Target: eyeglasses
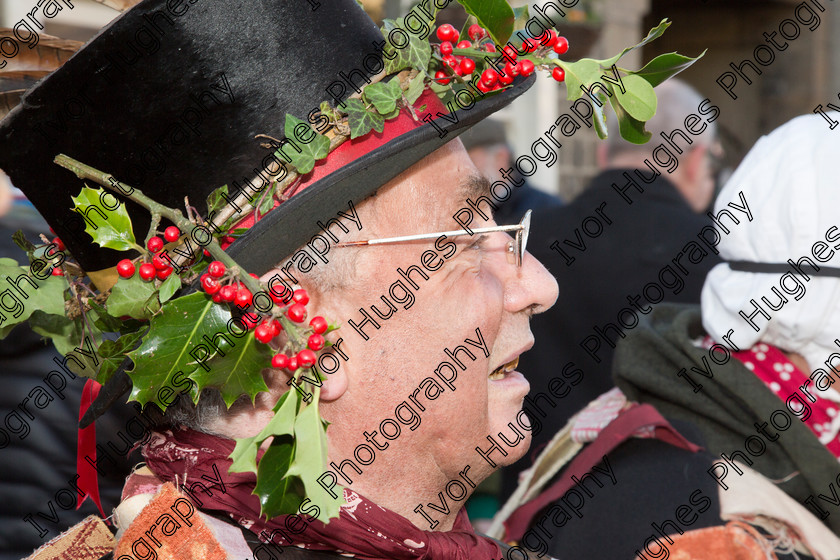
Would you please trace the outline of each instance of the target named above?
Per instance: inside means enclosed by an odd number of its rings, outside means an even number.
[[[338,243],[333,247],[350,247],[371,245],[388,244],[427,239],[433,239],[441,236],[454,237],[504,231],[509,232],[516,231],[515,237],[507,246],[507,253],[509,260],[512,259],[511,264],[515,263],[520,268],[523,261],[529,234],[532,211],[528,209],[519,224],[513,225],[476,228],[470,231],[460,230],[375,239],[343,242]]]

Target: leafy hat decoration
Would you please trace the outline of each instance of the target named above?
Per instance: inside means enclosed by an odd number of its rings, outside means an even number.
[[[316,483],[327,462],[326,425],[318,413],[320,388],[324,377],[317,364],[321,356],[333,350],[323,336],[339,328],[320,316],[306,322],[308,295],[302,290],[264,285],[246,270],[236,249],[249,234],[239,226],[243,212],[251,211],[256,224],[293,196],[315,167],[346,143],[388,130],[386,124],[406,115],[446,136],[441,116],[454,112],[464,91],[479,100],[499,95],[539,70],[567,84],[567,98],[573,102],[586,94],[592,101],[596,131],[606,137],[604,110],[608,102],[618,117],[622,137],[641,144],[650,138],[643,125],[656,111],[654,87],[698,60],[674,53],[660,55],[635,72],[617,66],[623,55],[660,37],[670,23],[664,20],[641,42],[608,59],[560,60],[569,45],[551,29],[516,46],[509,41],[515,26],[524,27],[529,20],[527,8],[513,10],[505,0],[459,0],[471,16],[461,31],[443,25],[433,32],[437,8],[433,8],[423,33],[411,23],[419,14],[383,22],[383,70],[355,95],[321,102],[315,123],[286,113],[284,131],[286,139],[307,135],[299,150],[283,150],[284,141],[260,135],[288,165],[282,178],[276,176],[267,189],[231,197],[226,184],[210,194],[203,212],[185,200],[184,211],[159,202],[115,176],[60,153],[54,162],[104,189],[84,186],[73,200],[74,210],[105,216],[96,227],[87,222],[85,231],[98,247],[124,253],[119,265],[94,276],[75,261],[59,238],[32,243],[19,232],[14,239],[29,255],[28,268],[10,259],[0,259],[0,280],[17,281],[23,274],[30,280],[20,315],[6,316],[0,326],[0,338],[24,320],[55,344],[75,373],[104,384],[102,402],[113,402],[130,386],[130,399],[166,410],[179,395],[197,402],[204,388],[218,389],[228,406],[243,396],[254,402],[257,394],[269,390],[262,375],[264,370],[285,369],[291,374],[290,389],[275,403],[273,418],[257,436],[237,440],[230,471],[255,473],[262,514],[268,518],[297,512],[309,501],[314,517],[326,522],[338,514],[341,498],[333,498]],[[144,240],[137,239],[125,199],[147,210],[150,224]],[[402,48],[390,41],[395,35],[407,38]],[[201,244],[201,250],[187,250],[189,238]],[[162,221],[173,224],[162,231],[168,247],[159,236]],[[206,341],[226,338],[232,343],[211,345]],[[259,449],[268,440],[272,442],[258,461]],[[283,344],[273,351],[268,342]]]

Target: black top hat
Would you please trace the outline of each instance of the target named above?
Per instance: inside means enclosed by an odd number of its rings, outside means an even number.
[[[167,206],[182,207],[185,195],[197,207],[215,188],[254,179],[267,152],[254,137],[262,133],[282,138],[286,112],[305,120],[310,112],[330,97],[327,87],[355,69],[355,83],[361,83],[365,57],[380,52],[374,43],[382,43],[382,34],[354,0],[332,0],[318,4],[285,0],[244,1],[240,0],[145,0],[106,27],[58,70],[42,80],[0,124],[0,166],[36,206],[85,270],[94,271],[111,267],[124,255],[95,245],[84,231],[83,217],[72,210],[72,198],[83,185],[72,173],[52,163],[60,152],[109,173]],[[457,119],[438,120],[438,126],[450,131],[443,139],[431,124],[416,127],[321,178],[268,214],[228,249],[243,267],[257,273],[265,272],[317,232],[317,220],[346,207],[348,200],[358,201],[478,121],[513,101],[534,82],[519,77],[512,87],[478,101],[473,108],[456,110]],[[142,238],[149,225],[148,212],[128,202],[137,238]],[[341,100],[354,92],[347,86]]]

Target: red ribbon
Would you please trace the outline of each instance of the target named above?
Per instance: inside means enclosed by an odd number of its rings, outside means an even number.
[[[106,517],[102,508],[98,485],[98,474],[96,468],[96,438],[95,423],[91,423],[87,428],[79,429],[78,434],[77,459],[78,490],[85,493],[81,499],[77,499],[77,511],[87,498],[91,497],[102,517]],[[92,379],[88,379],[83,389],[79,413],[80,421],[92,403],[98,395],[101,385]],[[86,461],[86,456],[91,462]]]

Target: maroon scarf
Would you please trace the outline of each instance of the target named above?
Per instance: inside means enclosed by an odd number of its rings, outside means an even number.
[[[261,540],[279,545],[301,545],[305,548],[350,553],[357,558],[369,560],[396,559],[497,560],[503,556],[500,547],[492,540],[478,536],[473,530],[463,509],[458,515],[453,530],[446,532],[422,531],[401,515],[376,505],[349,488],[344,491],[345,504],[341,506],[339,518],[331,519],[327,525],[307,515],[301,515],[308,524],[301,534],[293,534],[284,523],[285,516],[279,516],[267,522],[259,516],[260,506],[258,497],[252,494],[257,479],[253,473],[227,473],[232,461],[228,457],[235,447],[235,441],[186,429],[177,431],[153,432],[150,442],[142,449],[147,465],[160,480],[173,482],[177,487],[189,490],[202,509],[226,512],[242,526],[260,536]],[[283,535],[289,535],[293,542],[286,542]]]

